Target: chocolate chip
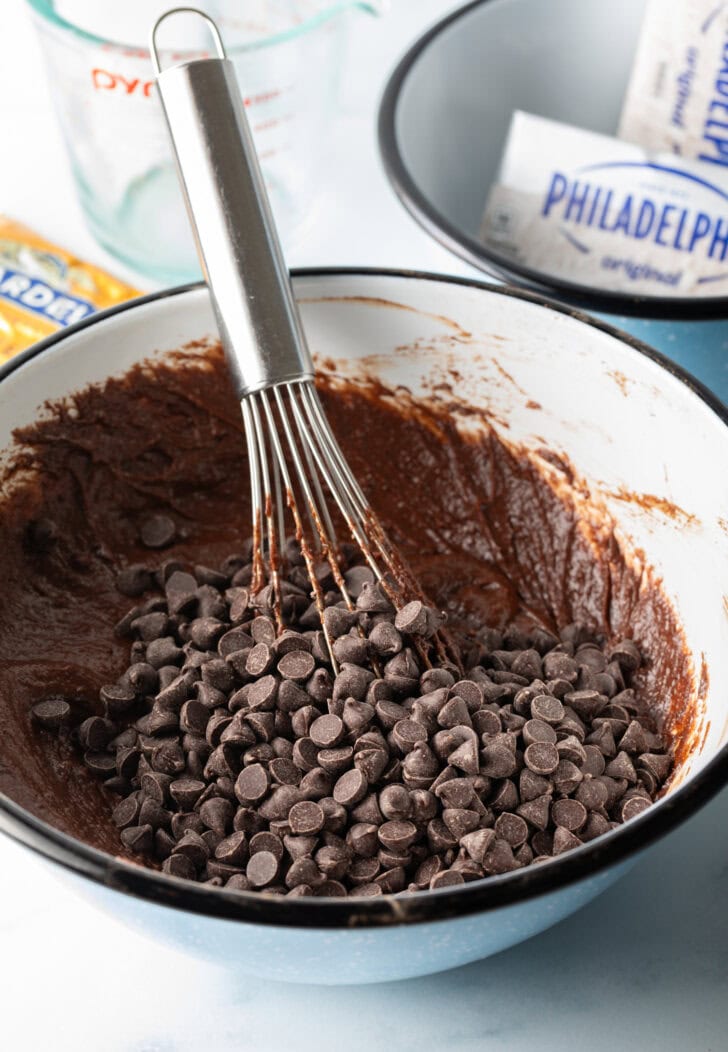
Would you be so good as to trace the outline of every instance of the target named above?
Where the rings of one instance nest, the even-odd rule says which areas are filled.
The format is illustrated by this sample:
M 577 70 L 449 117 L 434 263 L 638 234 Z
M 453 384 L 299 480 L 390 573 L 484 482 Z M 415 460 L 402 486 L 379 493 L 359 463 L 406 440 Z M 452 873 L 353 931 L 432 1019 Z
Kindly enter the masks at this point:
M 251 885 L 255 888 L 260 888 L 272 883 L 277 876 L 279 863 L 274 854 L 269 851 L 260 851 L 250 857 L 246 869 L 246 876 Z
M 139 695 L 148 694 L 155 694 L 159 686 L 159 675 L 157 670 L 153 666 L 146 662 L 141 662 L 131 665 L 127 672 L 127 677 L 130 685 Z
M 112 812 L 112 819 L 115 825 L 120 828 L 135 825 L 139 816 L 140 804 L 136 796 L 128 796 L 117 804 Z
M 520 846 L 526 839 L 528 835 L 528 826 L 522 815 L 504 812 L 496 819 L 494 827 L 495 835 L 507 843 L 514 848 Z
M 496 875 L 512 871 L 518 867 L 518 863 L 514 856 L 512 847 L 504 840 L 496 838 L 484 858 L 482 863 L 485 873 L 489 875 Z
M 170 517 L 160 514 L 156 514 L 145 520 L 140 529 L 140 539 L 142 544 L 149 549 L 162 549 L 172 544 L 176 538 L 177 530 L 175 523 Z
M 224 837 L 231 828 L 235 809 L 233 805 L 228 799 L 219 797 L 206 800 L 199 808 L 200 817 L 206 827 Z
M 33 706 L 31 710 L 34 718 L 47 729 L 56 731 L 62 726 L 70 721 L 72 712 L 70 704 L 63 697 L 55 696 L 44 700 Z
M 486 745 L 481 751 L 481 757 L 480 772 L 484 775 L 491 778 L 507 778 L 517 771 L 517 760 L 515 754 L 505 746 L 496 744 L 494 745 Z M 528 748 L 540 748 L 540 745 L 533 745 Z M 554 746 L 555 757 L 559 757 Z M 534 769 L 531 764 L 527 764 Z
M 632 797 L 621 802 L 619 815 L 622 822 L 626 822 L 640 814 L 650 806 L 650 800 L 642 797 Z
M 173 637 L 169 636 L 151 641 L 146 648 L 146 662 L 158 671 L 166 666 L 171 666 L 180 664 L 184 658 L 184 652 L 177 645 Z
M 373 823 L 379 825 L 385 820 L 378 805 L 377 795 L 370 791 L 351 811 L 352 818 L 358 822 Z
M 369 648 L 365 639 L 355 633 L 342 636 L 335 640 L 333 646 L 333 654 L 337 661 L 341 663 L 351 663 L 364 666 L 367 663 L 369 654 Z
M 132 688 L 117 684 L 103 686 L 100 690 L 100 698 L 104 706 L 108 716 L 113 717 L 125 712 L 133 706 L 136 700 L 136 694 Z
M 392 730 L 392 737 L 396 745 L 403 753 L 407 753 L 413 749 L 418 743 L 426 741 L 428 736 L 426 728 L 412 719 L 401 719 L 396 722 Z
M 217 844 L 214 853 L 216 859 L 225 864 L 237 867 L 245 865 L 248 859 L 248 854 L 247 839 L 245 833 L 237 831 L 226 837 Z
M 352 599 L 357 599 L 361 593 L 362 589 L 365 585 L 373 584 L 375 577 L 373 572 L 368 566 L 362 565 L 358 565 L 346 570 L 344 574 L 344 579 L 347 591 Z
M 454 696 L 444 704 L 437 714 L 437 722 L 441 728 L 453 728 L 461 725 L 468 726 L 472 726 L 472 722 L 467 704 L 463 698 L 459 696 Z
M 421 601 L 414 601 L 405 605 L 395 616 L 394 626 L 398 631 L 413 635 L 421 636 L 426 632 L 427 626 L 427 611 L 424 605 Z
M 393 608 L 383 589 L 379 583 L 364 583 L 356 600 L 356 605 L 357 609 L 371 614 L 392 612 Z
M 636 783 L 637 779 L 635 768 L 628 754 L 621 750 L 606 766 L 605 773 L 609 778 L 623 779 L 632 784 Z
M 552 799 L 550 794 L 545 794 L 520 804 L 517 808 L 517 814 L 528 821 L 532 826 L 538 830 L 544 830 L 548 827 Z
M 569 760 L 560 760 L 554 772 L 552 773 L 551 780 L 555 790 L 564 795 L 571 794 L 577 787 L 583 779 L 583 775 L 577 766 Z
M 548 742 L 554 744 L 557 742 L 557 733 L 553 726 L 546 722 L 540 719 L 529 719 L 523 726 L 522 730 L 523 740 L 526 747 L 537 742 Z
M 442 801 L 444 807 L 453 808 L 468 808 L 474 797 L 474 789 L 472 780 L 468 778 L 455 777 L 438 784 L 434 791 L 436 796 Z
M 154 579 L 153 573 L 145 566 L 141 564 L 132 564 L 120 571 L 116 580 L 116 586 L 119 592 L 128 597 L 133 598 L 139 597 L 152 587 Z
M 564 798 L 553 801 L 551 812 L 553 820 L 556 826 L 562 827 L 573 833 L 578 833 L 586 823 L 588 816 L 587 810 L 583 803 L 575 799 Z
M 132 623 L 131 628 L 141 640 L 147 643 L 167 634 L 169 619 L 166 613 L 159 611 L 148 613 L 136 618 Z
M 173 779 L 170 775 L 160 772 L 149 770 L 142 774 L 140 780 L 141 787 L 145 794 L 160 805 L 166 803 L 168 797 L 169 789 Z
M 447 887 L 459 885 L 464 883 L 464 876 L 459 872 L 451 868 L 441 871 L 433 876 L 429 884 L 430 889 L 434 890 Z
M 395 784 L 385 787 L 379 794 L 378 802 L 382 815 L 388 819 L 395 820 L 409 819 L 412 811 L 412 806 L 409 793 L 404 786 Z
M 101 751 L 89 750 L 84 753 L 83 759 L 85 764 L 91 772 L 102 777 L 108 777 L 116 774 L 116 759 L 114 755 Z
M 313 889 L 313 892 L 316 897 L 346 897 L 347 891 L 343 884 L 336 880 L 324 880 L 318 887 Z
M 172 828 L 174 834 L 170 813 L 158 800 L 153 798 L 142 792 L 139 797 L 140 801 L 138 824 L 147 824 L 151 825 L 153 829 L 164 828 Z
M 538 775 L 549 775 L 555 771 L 559 763 L 559 755 L 555 745 L 548 742 L 537 742 L 528 746 L 524 752 L 524 762 L 529 769 Z
M 258 807 L 258 814 L 270 822 L 287 820 L 291 808 L 294 804 L 304 799 L 304 795 L 296 786 L 282 785 L 273 789 L 269 797 Z
M 335 680 L 332 695 L 333 700 L 341 699 L 343 701 L 350 697 L 358 701 L 364 701 L 370 683 L 374 678 L 374 674 L 358 666 L 348 663 L 342 663 L 339 674 Z
M 531 702 L 531 714 L 533 719 L 542 721 L 550 725 L 556 725 L 564 718 L 564 708 L 559 699 L 547 694 L 541 694 L 533 698 Z
M 244 804 L 255 804 L 264 798 L 268 791 L 270 783 L 268 771 L 260 764 L 252 764 L 241 771 L 235 783 L 235 792 L 239 801 Z
M 169 792 L 176 804 L 184 811 L 191 811 L 205 788 L 205 782 L 191 778 L 181 778 L 170 783 Z
M 457 841 L 461 840 L 463 836 L 477 828 L 480 823 L 480 814 L 474 810 L 463 808 L 445 808 L 442 812 L 442 820 Z
M 479 768 L 478 749 L 475 737 L 469 737 L 459 746 L 448 754 L 448 763 L 453 766 L 458 768 L 469 775 L 474 775 L 478 774 Z
M 557 827 L 554 833 L 552 850 L 554 855 L 559 855 L 582 845 L 582 841 L 567 829 L 562 827 Z
M 316 803 L 312 801 L 301 801 L 293 805 L 288 815 L 288 822 L 292 833 L 297 835 L 312 836 L 318 834 L 324 826 L 325 817 L 322 808 Z
M 329 750 L 339 743 L 344 735 L 345 729 L 343 721 L 338 715 L 324 715 L 314 720 L 309 731 L 309 736 L 317 747 Z
M 293 650 L 283 655 L 278 664 L 278 672 L 286 679 L 299 683 L 305 683 L 315 670 L 315 660 L 311 654 L 303 650 Z
M 154 771 L 164 775 L 175 776 L 181 774 L 185 769 L 186 763 L 183 751 L 180 745 L 176 740 L 163 743 L 153 750 L 151 757 L 151 764 Z
M 638 768 L 648 770 L 660 784 L 668 777 L 672 767 L 672 757 L 668 755 L 664 755 L 653 753 L 643 753 L 638 760 Z
M 615 660 L 624 671 L 633 672 L 637 670 L 641 664 L 641 656 L 638 648 L 632 640 L 628 639 L 624 639 L 613 646 L 610 656 L 610 660 Z
M 340 777 L 334 786 L 333 795 L 336 802 L 341 804 L 345 807 L 350 808 L 365 797 L 368 787 L 367 778 L 359 769 L 352 769 Z
M 399 653 L 403 646 L 402 636 L 392 623 L 388 621 L 384 621 L 375 625 L 370 632 L 368 638 L 369 647 L 376 655 L 382 658 L 389 658 Z
M 196 879 L 197 873 L 194 865 L 190 859 L 183 855 L 179 854 L 175 855 L 173 854 L 164 860 L 162 867 L 162 871 L 168 875 L 188 880 L 192 880 Z
M 577 738 L 572 735 L 567 735 L 566 737 L 557 742 L 557 749 L 561 759 L 569 760 L 579 767 L 583 765 L 587 758 L 586 751 Z
M 248 675 L 255 677 L 262 676 L 267 673 L 272 666 L 274 659 L 274 654 L 270 647 L 265 643 L 258 643 L 247 652 L 247 657 L 245 663 L 245 670 Z
M 378 838 L 381 844 L 392 851 L 403 852 L 417 839 L 418 833 L 417 828 L 412 822 L 405 820 L 393 820 L 385 822 L 378 827 Z
M 142 825 L 140 826 L 130 826 L 121 830 L 120 834 L 120 838 L 125 847 L 135 853 L 143 855 L 148 855 L 152 853 L 154 848 L 154 834 L 151 825 Z
M 604 708 L 607 703 L 606 697 L 595 690 L 583 690 L 574 692 L 567 692 L 564 697 L 565 702 L 569 705 L 580 718 L 590 721 L 597 717 Z
M 347 841 L 355 854 L 367 858 L 373 857 L 377 852 L 379 846 L 378 837 L 378 825 L 374 823 L 357 822 L 349 828 L 347 835 Z
M 543 670 L 547 679 L 563 679 L 570 683 L 575 683 L 578 676 L 578 665 L 573 659 L 566 654 L 558 652 L 554 650 L 546 655 L 543 660 Z
M 475 830 L 464 835 L 460 841 L 460 845 L 476 863 L 482 865 L 485 857 L 494 842 L 496 835 L 495 830 L 488 828 Z

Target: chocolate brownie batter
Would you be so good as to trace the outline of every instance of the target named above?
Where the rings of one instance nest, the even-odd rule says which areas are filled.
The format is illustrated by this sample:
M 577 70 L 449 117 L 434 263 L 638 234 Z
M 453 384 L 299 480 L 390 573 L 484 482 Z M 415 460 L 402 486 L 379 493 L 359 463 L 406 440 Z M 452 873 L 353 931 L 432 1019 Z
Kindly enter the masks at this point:
M 0 613 L 0 790 L 52 824 L 102 849 L 119 854 L 118 834 L 111 822 L 109 797 L 69 748 L 31 724 L 30 707 L 46 695 L 59 694 L 88 701 L 89 712 L 98 710 L 98 688 L 116 678 L 128 664 L 128 642 L 114 637 L 113 628 L 130 603 L 115 587 L 118 571 L 132 562 L 158 566 L 160 556 L 139 544 L 140 530 L 154 513 L 171 518 L 178 528 L 165 556 L 215 566 L 239 546 L 249 530 L 247 475 L 240 412 L 227 381 L 221 350 L 193 348 L 83 391 L 62 404 L 52 405 L 43 421 L 22 431 L 2 477 L 0 569 L 4 595 Z M 485 425 L 476 439 L 457 430 L 458 406 L 442 399 L 416 403 L 404 392 L 323 380 L 322 393 L 332 425 L 363 488 L 434 602 L 448 613 L 451 626 L 461 634 L 480 627 L 538 623 L 553 630 L 575 621 L 591 624 L 610 638 L 631 635 L 648 659 L 637 685 L 673 742 L 677 763 L 685 756 L 697 717 L 691 664 L 675 614 L 651 573 L 621 549 L 603 510 L 584 517 L 585 488 L 559 458 L 529 454 L 510 446 Z

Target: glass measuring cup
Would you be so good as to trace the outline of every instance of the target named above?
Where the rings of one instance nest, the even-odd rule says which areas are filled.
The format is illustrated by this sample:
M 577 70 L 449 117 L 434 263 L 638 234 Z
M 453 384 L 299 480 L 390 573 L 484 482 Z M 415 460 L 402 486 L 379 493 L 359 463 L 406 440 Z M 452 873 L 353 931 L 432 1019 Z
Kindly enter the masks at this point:
M 59 117 L 84 214 L 96 239 L 128 266 L 160 282 L 174 284 L 198 278 L 199 268 L 160 106 L 156 98 L 147 35 L 157 16 L 174 4 L 167 0 L 125 0 L 124 4 L 103 5 L 94 0 L 27 0 L 40 34 Z M 383 0 L 201 0 L 198 6 L 217 20 L 237 73 L 284 247 L 294 244 L 315 212 L 318 166 L 322 161 L 326 130 L 334 113 L 349 18 L 354 11 L 381 14 Z M 161 40 L 166 63 L 208 56 L 209 40 L 196 38 L 179 18 L 177 36 Z

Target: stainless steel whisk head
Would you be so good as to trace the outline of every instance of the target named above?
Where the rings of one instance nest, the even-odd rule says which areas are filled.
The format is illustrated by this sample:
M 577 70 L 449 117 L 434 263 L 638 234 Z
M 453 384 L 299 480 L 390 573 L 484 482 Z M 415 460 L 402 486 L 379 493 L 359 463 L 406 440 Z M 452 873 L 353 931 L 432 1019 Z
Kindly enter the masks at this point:
M 286 542 L 284 509 L 287 505 L 308 567 L 316 603 L 321 612 L 325 601 L 315 574 L 315 562 L 325 558 L 348 607 L 354 608 L 337 557 L 340 545 L 326 493 L 333 499 L 351 537 L 394 605 L 402 605 L 408 596 L 405 590 L 410 575 L 374 514 L 343 455 L 326 418 L 313 381 L 304 379 L 260 390 L 241 399 L 247 439 L 251 481 L 254 546 L 253 587 L 270 578 L 276 596 L 281 594 L 278 578 L 278 558 Z
M 270 583 L 278 626 L 282 627 L 280 570 L 286 535 L 286 508 L 305 561 L 323 625 L 324 598 L 314 570 L 325 559 L 348 606 L 353 607 L 338 560 L 340 545 L 329 508 L 333 501 L 353 541 L 396 609 L 420 596 L 418 586 L 381 526 L 352 473 L 329 426 L 314 384 L 314 371 L 236 79 L 215 23 L 205 13 L 186 7 L 168 11 L 152 29 L 151 48 L 159 90 L 176 157 L 179 174 L 224 347 L 241 402 L 250 466 L 254 551 L 252 588 L 255 592 Z M 217 57 L 186 61 L 162 71 L 156 37 L 166 18 L 182 13 L 192 14 L 206 20 L 215 42 Z M 435 646 L 443 660 L 446 654 L 439 639 Z M 330 638 L 326 637 L 332 662 L 336 666 Z

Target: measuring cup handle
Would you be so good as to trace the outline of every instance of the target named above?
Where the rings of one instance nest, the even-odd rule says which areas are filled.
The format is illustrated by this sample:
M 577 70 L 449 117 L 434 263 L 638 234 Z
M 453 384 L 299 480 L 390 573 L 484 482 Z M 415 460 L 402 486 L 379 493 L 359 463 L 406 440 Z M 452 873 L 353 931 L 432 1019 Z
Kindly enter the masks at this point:
M 156 43 L 159 21 L 152 32 L 152 49 L 157 71 L 157 83 L 203 271 L 210 289 L 220 334 L 241 398 L 254 391 L 280 383 L 312 378 L 314 369 L 303 331 L 233 65 L 225 56 L 217 27 L 212 23 L 220 57 L 195 60 L 161 70 Z M 210 17 L 195 11 L 209 23 Z

